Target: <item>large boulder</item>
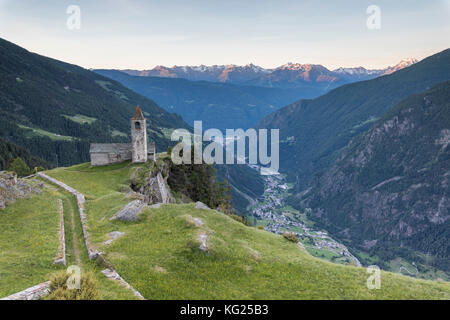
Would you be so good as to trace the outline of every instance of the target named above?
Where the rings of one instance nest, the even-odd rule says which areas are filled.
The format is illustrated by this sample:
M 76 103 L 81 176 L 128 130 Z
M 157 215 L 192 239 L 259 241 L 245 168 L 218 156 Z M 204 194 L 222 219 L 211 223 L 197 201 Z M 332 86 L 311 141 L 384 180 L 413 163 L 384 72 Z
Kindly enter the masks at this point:
M 195 207 L 198 209 L 205 209 L 210 210 L 210 208 L 205 204 L 199 201 L 198 200 L 195 204 Z
M 130 202 L 126 205 L 119 211 L 111 217 L 110 221 L 111 220 L 132 221 L 137 221 L 142 211 L 146 206 L 146 205 L 143 201 L 139 200 L 135 200 Z

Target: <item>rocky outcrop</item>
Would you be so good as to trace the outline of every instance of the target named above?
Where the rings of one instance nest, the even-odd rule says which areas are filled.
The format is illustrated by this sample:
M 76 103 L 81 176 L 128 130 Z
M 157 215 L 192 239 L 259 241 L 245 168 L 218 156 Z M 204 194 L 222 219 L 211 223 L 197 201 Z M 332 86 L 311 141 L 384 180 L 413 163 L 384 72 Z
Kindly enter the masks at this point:
M 28 181 L 24 179 L 17 178 L 16 174 L 4 171 L 0 171 L 0 210 L 5 208 L 8 203 L 12 203 L 16 201 L 16 199 L 29 197 L 34 194 L 39 194 L 41 191 L 42 183 L 38 183 L 34 181 Z
M 167 184 L 166 180 L 162 176 L 161 172 L 159 172 L 155 175 L 148 178 L 148 182 L 145 188 L 145 198 L 147 202 L 151 204 L 154 203 L 168 203 L 172 202 L 172 197 L 169 186 Z
M 141 167 L 136 170 L 131 178 L 131 188 L 144 196 L 144 202 L 148 204 L 165 203 L 171 203 L 175 202 L 168 184 L 167 179 L 169 175 L 169 165 L 163 161 L 156 162 L 149 162 L 143 167 Z

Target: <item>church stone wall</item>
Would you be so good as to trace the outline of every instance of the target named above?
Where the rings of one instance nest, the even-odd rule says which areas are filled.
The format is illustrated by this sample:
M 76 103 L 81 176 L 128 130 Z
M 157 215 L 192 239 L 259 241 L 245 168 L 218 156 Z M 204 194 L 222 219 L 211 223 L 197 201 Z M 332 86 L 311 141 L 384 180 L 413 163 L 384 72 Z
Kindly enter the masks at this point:
M 112 144 L 91 144 L 90 157 L 91 155 L 91 165 L 94 166 L 106 165 L 115 163 L 119 163 L 128 160 L 132 158 L 131 144 L 127 143 L 114 143 Z
M 102 153 L 91 153 L 91 165 L 94 166 L 106 165 L 109 164 L 109 159 L 108 154 Z

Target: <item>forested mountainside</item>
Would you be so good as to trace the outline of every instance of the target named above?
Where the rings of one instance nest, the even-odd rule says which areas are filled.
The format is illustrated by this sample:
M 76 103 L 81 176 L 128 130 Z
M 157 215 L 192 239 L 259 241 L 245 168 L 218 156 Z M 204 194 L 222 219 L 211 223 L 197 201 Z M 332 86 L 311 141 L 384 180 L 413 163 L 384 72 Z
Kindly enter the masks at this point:
M 0 138 L 0 171 L 7 169 L 13 160 L 19 157 L 23 159 L 28 166 L 32 169 L 36 167 L 50 168 L 51 166 L 49 163 L 36 156 L 33 155 L 23 147 L 18 146 L 15 144 Z
M 337 155 L 340 149 L 347 145 L 351 138 L 369 129 L 373 123 L 396 104 L 410 95 L 424 91 L 436 84 L 450 79 L 450 48 L 406 68 L 389 75 L 370 80 L 344 85 L 318 98 L 311 100 L 302 100 L 281 109 L 264 118 L 258 125 L 259 128 L 280 128 L 280 170 L 289 174 L 291 179 L 297 182 L 298 190 L 302 190 L 314 174 L 326 168 Z
M 229 165 L 223 164 L 225 165 L 216 165 L 216 174 L 219 180 L 226 181 L 230 185 L 233 204 L 234 208 L 238 213 L 247 212 L 247 206 L 253 203 L 254 201 L 262 196 L 264 192 L 264 182 L 258 170 L 253 169 L 246 165 L 241 164 Z
M 165 150 L 170 143 L 168 135 L 172 128 L 190 128 L 179 115 L 167 112 L 154 102 L 126 88 L 117 82 L 80 67 L 32 53 L 4 39 L 0 39 L 0 135 L 27 149 L 32 153 L 52 163 L 67 165 L 88 161 L 89 142 L 129 142 L 130 118 L 136 105 L 140 105 L 147 119 L 149 138 L 155 141 L 159 150 Z
M 309 216 L 322 224 L 330 232 L 342 239 L 350 239 L 354 246 L 388 260 L 400 255 L 408 257 L 417 263 L 432 256 L 432 265 L 450 271 L 450 245 L 448 241 L 450 234 L 450 82 L 444 82 L 423 93 L 411 96 L 397 105 L 373 125 L 369 131 L 353 139 L 330 168 L 318 177 L 311 188 L 296 196 L 295 200 L 311 210 Z M 413 251 L 420 251 L 423 255 L 414 255 Z
M 192 126 L 195 120 L 202 120 L 204 128 L 217 128 L 223 130 L 230 128 L 247 128 L 252 127 L 265 116 L 276 110 L 301 98 L 313 98 L 319 96 L 322 92 L 313 88 L 303 89 L 291 89 L 269 88 L 255 86 L 233 85 L 235 84 L 201 81 L 191 81 L 184 79 L 155 77 L 133 76 L 117 70 L 93 70 L 97 73 L 115 80 L 136 92 L 152 99 L 169 112 L 175 112 L 181 115 L 186 122 Z

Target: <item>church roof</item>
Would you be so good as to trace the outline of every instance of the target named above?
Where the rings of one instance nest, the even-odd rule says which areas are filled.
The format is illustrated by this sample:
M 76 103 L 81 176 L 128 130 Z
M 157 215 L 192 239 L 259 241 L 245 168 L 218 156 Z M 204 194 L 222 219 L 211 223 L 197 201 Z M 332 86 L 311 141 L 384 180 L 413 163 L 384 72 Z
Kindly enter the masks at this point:
M 121 153 L 125 152 L 132 151 L 132 144 L 130 143 L 111 143 L 107 144 L 97 143 L 91 143 L 90 146 L 90 153 Z M 155 142 L 151 141 L 150 140 L 147 144 L 147 148 L 148 152 L 153 153 L 155 153 L 156 147 Z
M 132 150 L 132 146 L 131 143 L 113 143 L 107 144 L 91 143 L 90 146 L 90 153 L 118 153 L 130 151 Z
M 143 115 L 142 111 L 139 105 L 136 108 L 132 117 L 131 120 L 143 120 L 145 119 Z

